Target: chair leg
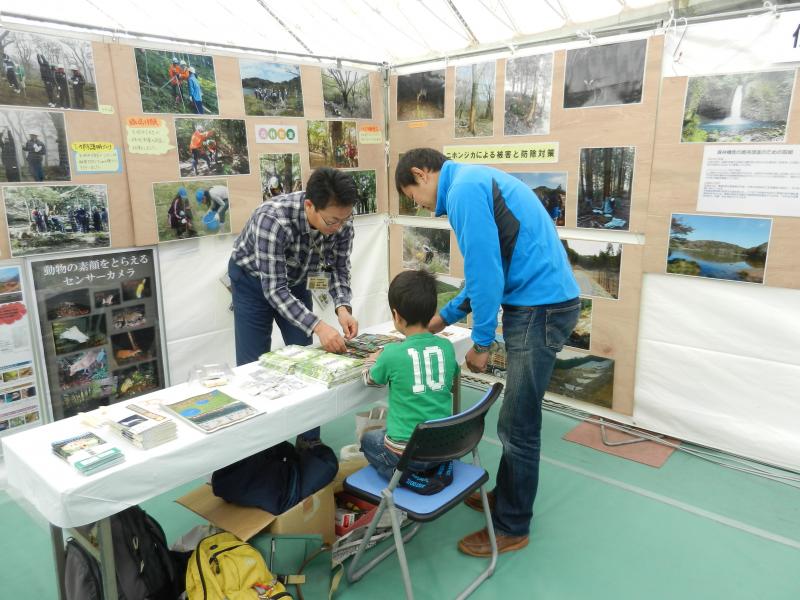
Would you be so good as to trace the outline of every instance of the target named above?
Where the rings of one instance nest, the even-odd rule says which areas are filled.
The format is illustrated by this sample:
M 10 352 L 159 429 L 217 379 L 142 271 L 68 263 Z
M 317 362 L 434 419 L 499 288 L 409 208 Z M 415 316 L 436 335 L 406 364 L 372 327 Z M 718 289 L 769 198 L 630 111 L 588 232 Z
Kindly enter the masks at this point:
M 413 600 L 413 590 L 407 562 L 405 554 L 403 538 L 400 526 L 400 521 L 398 513 L 391 498 L 388 498 L 390 513 L 394 535 L 394 540 L 405 588 L 407 600 Z
M 370 570 L 389 555 L 397 551 L 397 543 L 399 527 L 399 520 L 398 511 L 391 500 L 384 496 L 372 521 L 369 525 L 363 537 L 356 553 L 353 557 L 349 566 L 346 572 L 348 582 L 353 583 L 359 580 Z M 387 548 L 364 565 L 358 570 L 358 564 L 366 550 L 367 545 L 375 531 L 383 513 L 387 508 L 393 516 L 392 521 L 393 535 L 395 538 L 395 545 Z M 415 523 L 405 535 L 401 537 L 402 543 L 406 543 L 417 533 L 421 525 L 420 523 Z M 398 528 L 395 530 L 394 524 L 396 520 L 398 524 Z
M 498 551 L 494 529 L 485 486 L 481 486 L 480 490 L 486 523 L 487 530 L 489 537 L 492 550 L 492 554 L 489 566 L 457 597 L 457 600 L 464 600 L 470 595 L 487 579 L 492 575 L 496 566 L 498 555 Z

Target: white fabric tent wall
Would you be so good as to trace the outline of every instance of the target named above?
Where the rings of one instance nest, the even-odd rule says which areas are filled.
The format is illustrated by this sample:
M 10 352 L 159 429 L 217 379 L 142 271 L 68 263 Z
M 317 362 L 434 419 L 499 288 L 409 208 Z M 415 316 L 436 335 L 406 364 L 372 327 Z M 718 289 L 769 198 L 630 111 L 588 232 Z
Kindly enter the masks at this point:
M 164 326 L 167 343 L 167 367 L 172 385 L 185 381 L 193 365 L 226 362 L 231 366 L 235 365 L 235 351 L 233 327 L 233 314 L 228 308 L 232 298 L 219 279 L 225 272 L 235 236 L 228 235 L 158 245 Z M 363 328 L 390 319 L 386 298 L 388 287 L 388 226 L 386 215 L 376 215 L 356 218 L 354 247 L 351 259 L 354 314 Z M 315 310 L 328 323 L 338 327 L 333 308 L 329 307 L 326 311 Z M 282 346 L 283 342 L 276 325 L 273 334 L 273 348 Z
M 800 385 L 800 291 L 747 284 L 668 275 L 649 274 L 644 277 L 637 361 L 634 420 L 638 426 L 800 471 Z

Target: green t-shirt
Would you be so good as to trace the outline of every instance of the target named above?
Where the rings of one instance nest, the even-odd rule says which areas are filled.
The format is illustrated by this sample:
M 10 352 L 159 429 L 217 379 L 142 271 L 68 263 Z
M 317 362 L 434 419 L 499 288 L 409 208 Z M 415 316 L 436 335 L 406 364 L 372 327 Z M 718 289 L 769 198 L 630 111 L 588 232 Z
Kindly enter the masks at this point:
M 452 415 L 452 384 L 459 371 L 452 344 L 447 340 L 428 333 L 420 333 L 409 337 L 401 343 L 389 344 L 384 348 L 370 372 L 371 380 L 380 385 L 390 384 L 389 413 L 387 421 L 387 436 L 393 440 L 400 442 L 408 441 L 417 424 L 428 420 L 446 417 Z

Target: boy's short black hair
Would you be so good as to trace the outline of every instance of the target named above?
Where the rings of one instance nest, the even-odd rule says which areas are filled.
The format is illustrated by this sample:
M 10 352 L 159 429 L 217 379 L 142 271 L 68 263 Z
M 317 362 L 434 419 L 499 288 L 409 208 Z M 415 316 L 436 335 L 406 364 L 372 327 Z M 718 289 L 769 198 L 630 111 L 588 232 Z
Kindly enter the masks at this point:
M 416 183 L 413 175 L 411 169 L 415 167 L 424 170 L 426 169 L 432 172 L 437 172 L 441 170 L 442 166 L 446 161 L 450 160 L 447 156 L 436 150 L 431 148 L 416 148 L 405 153 L 400 159 L 395 172 L 395 184 L 398 192 L 402 194 L 402 188 Z
M 388 301 L 391 310 L 395 310 L 409 325 L 422 325 L 427 326 L 429 322 L 435 315 L 437 308 L 437 284 L 435 276 L 427 270 L 410 270 L 401 272 L 391 282 L 388 292 Z
M 306 189 L 305 197 L 311 201 L 316 210 L 323 210 L 330 204 L 346 207 L 354 205 L 358 199 L 356 185 L 351 175 L 337 169 L 329 167 L 320 167 L 315 170 L 310 177 Z

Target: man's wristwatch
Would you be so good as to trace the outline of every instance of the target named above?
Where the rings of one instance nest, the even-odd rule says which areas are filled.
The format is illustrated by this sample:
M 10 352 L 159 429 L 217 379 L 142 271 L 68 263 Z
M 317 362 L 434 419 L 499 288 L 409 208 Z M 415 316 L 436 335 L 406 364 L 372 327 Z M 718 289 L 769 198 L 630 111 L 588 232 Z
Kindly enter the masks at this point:
M 475 352 L 479 354 L 484 354 L 490 352 L 491 348 L 491 346 L 483 346 L 476 343 L 475 344 L 474 342 L 472 347 Z
M 352 310 L 351 306 L 342 304 L 344 305 L 337 306 L 336 312 L 338 316 L 338 312 L 339 308 L 344 308 L 351 316 L 352 314 Z

